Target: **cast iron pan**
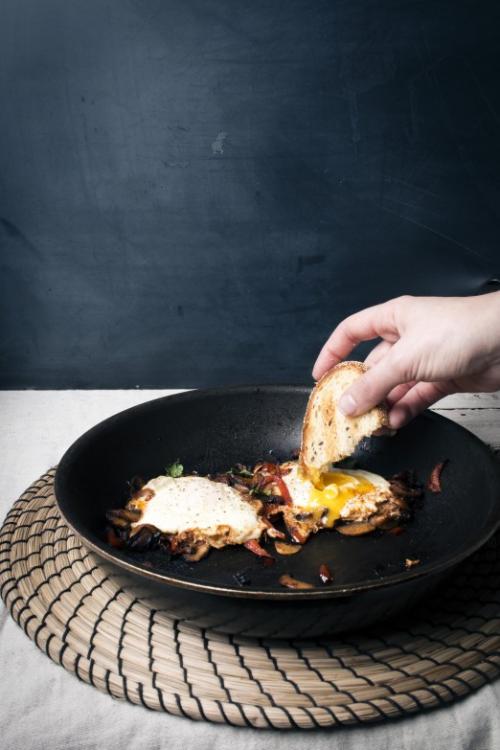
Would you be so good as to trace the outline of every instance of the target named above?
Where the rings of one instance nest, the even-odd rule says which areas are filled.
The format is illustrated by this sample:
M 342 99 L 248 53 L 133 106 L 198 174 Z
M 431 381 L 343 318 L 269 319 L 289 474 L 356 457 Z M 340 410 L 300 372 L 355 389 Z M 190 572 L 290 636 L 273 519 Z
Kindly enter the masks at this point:
M 131 572 L 161 584 L 161 590 L 181 611 L 198 603 L 197 622 L 206 625 L 202 611 L 219 611 L 226 617 L 228 611 L 241 613 L 245 624 L 250 616 L 258 623 L 264 612 L 273 613 L 275 632 L 295 631 L 289 620 L 301 612 L 304 627 L 323 632 L 349 628 L 357 624 L 387 617 L 420 597 L 489 538 L 500 524 L 500 489 L 498 465 L 490 449 L 469 432 L 441 416 L 427 412 L 393 437 L 371 438 L 355 454 L 356 466 L 387 476 L 411 467 L 424 483 L 438 460 L 449 459 L 442 476 L 442 493 L 435 495 L 427 493 L 403 535 L 379 534 L 349 539 L 334 531 L 324 531 L 311 538 L 298 554 L 287 557 L 276 555 L 276 565 L 269 567 L 241 546 L 215 550 L 197 564 L 179 559 L 169 560 L 158 552 L 134 553 L 113 550 L 103 539 L 106 509 L 122 507 L 128 498 L 127 481 L 135 475 L 148 479 L 163 472 L 166 465 L 179 458 L 188 473 L 194 469 L 201 474 L 229 468 L 236 462 L 251 464 L 270 455 L 279 460 L 287 459 L 299 447 L 302 420 L 310 389 L 302 386 L 278 386 L 242 387 L 195 391 L 154 400 L 117 414 L 88 431 L 68 449 L 59 465 L 54 483 L 60 513 L 87 547 Z M 318 585 L 312 590 L 289 590 L 279 585 L 278 578 L 284 572 Z M 335 575 L 333 583 L 325 586 L 319 580 L 318 567 L 326 561 Z M 404 558 L 419 558 L 422 564 L 406 570 Z M 243 573 L 248 584 L 239 584 L 236 575 Z M 321 606 L 323 600 L 323 625 L 317 625 Z M 340 618 L 332 604 L 342 602 Z M 263 626 L 256 626 L 259 634 L 270 634 Z M 316 603 L 309 611 L 303 608 L 306 602 Z

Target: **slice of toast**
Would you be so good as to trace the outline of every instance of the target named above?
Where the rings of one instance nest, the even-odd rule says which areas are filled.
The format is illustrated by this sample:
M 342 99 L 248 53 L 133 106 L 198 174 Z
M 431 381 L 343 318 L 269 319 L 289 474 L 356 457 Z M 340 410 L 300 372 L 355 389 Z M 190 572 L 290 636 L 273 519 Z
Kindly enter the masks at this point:
M 336 407 L 341 396 L 351 385 L 358 378 L 366 371 L 366 367 L 359 361 L 344 361 L 335 366 L 320 379 L 310 395 L 303 423 L 302 441 L 299 459 L 299 466 L 306 475 L 317 478 L 327 465 L 335 463 L 352 454 L 362 439 L 373 434 L 377 429 L 389 425 L 386 405 L 378 405 L 360 417 L 347 417 Z

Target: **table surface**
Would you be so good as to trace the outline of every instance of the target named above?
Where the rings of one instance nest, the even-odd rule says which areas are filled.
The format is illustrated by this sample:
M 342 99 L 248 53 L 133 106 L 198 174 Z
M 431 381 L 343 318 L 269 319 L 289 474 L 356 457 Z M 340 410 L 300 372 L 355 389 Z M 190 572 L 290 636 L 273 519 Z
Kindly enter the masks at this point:
M 390 723 L 361 728 L 282 732 L 219 726 L 158 713 L 117 701 L 80 682 L 41 653 L 10 618 L 4 606 L 0 603 L 0 732 L 3 747 L 9 750 L 94 748 L 154 750 L 160 748 L 185 750 L 196 746 L 197 750 L 215 747 L 219 750 L 265 748 L 293 750 L 303 747 L 304 743 L 318 750 L 335 747 L 347 750 L 366 746 L 373 750 L 391 747 L 401 750 L 451 748 L 486 750 L 499 746 L 500 732 L 500 679 L 450 707 Z M 27 486 L 58 461 L 65 449 L 85 430 L 113 413 L 146 400 L 176 392 L 171 390 L 116 390 L 112 391 L 0 391 L 2 427 L 0 436 L 1 474 L 0 518 L 4 517 L 12 504 Z M 436 410 L 462 424 L 492 446 L 500 449 L 500 393 L 486 395 L 468 394 L 449 397 L 437 404 Z

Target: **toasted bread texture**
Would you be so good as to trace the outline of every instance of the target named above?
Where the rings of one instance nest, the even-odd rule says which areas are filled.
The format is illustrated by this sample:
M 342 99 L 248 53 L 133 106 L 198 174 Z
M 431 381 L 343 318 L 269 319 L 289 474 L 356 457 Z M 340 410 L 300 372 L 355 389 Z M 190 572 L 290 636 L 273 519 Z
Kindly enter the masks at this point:
M 312 477 L 316 476 L 327 466 L 351 455 L 362 439 L 373 434 L 376 430 L 389 424 L 386 405 L 378 405 L 360 417 L 347 417 L 336 407 L 342 395 L 367 369 L 360 361 L 344 361 L 335 366 L 320 379 L 310 395 L 304 419 L 299 464 L 304 473 Z

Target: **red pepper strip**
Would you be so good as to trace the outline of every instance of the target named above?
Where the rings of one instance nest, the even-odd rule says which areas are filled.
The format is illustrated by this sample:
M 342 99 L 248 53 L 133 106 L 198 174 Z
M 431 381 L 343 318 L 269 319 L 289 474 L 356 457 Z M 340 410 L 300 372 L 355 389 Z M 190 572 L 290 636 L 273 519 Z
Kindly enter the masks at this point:
M 282 497 L 285 501 L 286 504 L 292 504 L 292 499 L 289 492 L 288 488 L 282 477 L 281 469 L 278 463 L 276 466 L 276 484 L 279 490 Z
M 277 476 L 273 479 L 279 491 L 280 495 L 288 506 L 292 504 L 292 499 L 289 492 L 288 488 L 281 476 Z
M 279 467 L 278 465 L 270 462 L 259 462 L 254 466 L 253 470 L 254 474 L 262 474 L 260 473 L 270 474 L 274 475 Z
M 257 466 L 259 466 L 257 474 L 263 470 L 268 472 L 268 475 L 263 477 L 258 484 L 258 488 L 261 490 L 270 483 L 274 484 L 277 488 L 280 495 L 286 504 L 292 504 L 292 499 L 286 484 L 282 478 L 279 464 L 273 464 L 269 462 L 264 462 Z
M 319 566 L 319 576 L 323 584 L 330 583 L 333 579 L 333 577 L 329 567 L 325 562 Z
M 119 538 L 113 528 L 108 528 L 106 535 L 106 540 L 108 544 L 115 548 L 120 549 L 125 546 L 124 541 Z
M 427 485 L 428 490 L 434 493 L 440 493 L 442 488 L 441 487 L 441 474 L 444 467 L 448 461 L 446 458 L 444 461 L 437 464 L 433 469 L 428 480 Z
M 404 528 L 400 526 L 396 526 L 388 530 L 388 532 L 389 534 L 397 536 L 403 533 L 404 532 Z
M 270 462 L 263 462 L 262 468 L 264 468 L 268 473 L 272 474 L 279 473 L 280 469 L 279 468 L 279 464 L 277 464 Z
M 244 547 L 257 556 L 262 557 L 274 559 L 272 555 L 266 550 L 262 547 L 256 539 L 252 539 L 244 543 Z

